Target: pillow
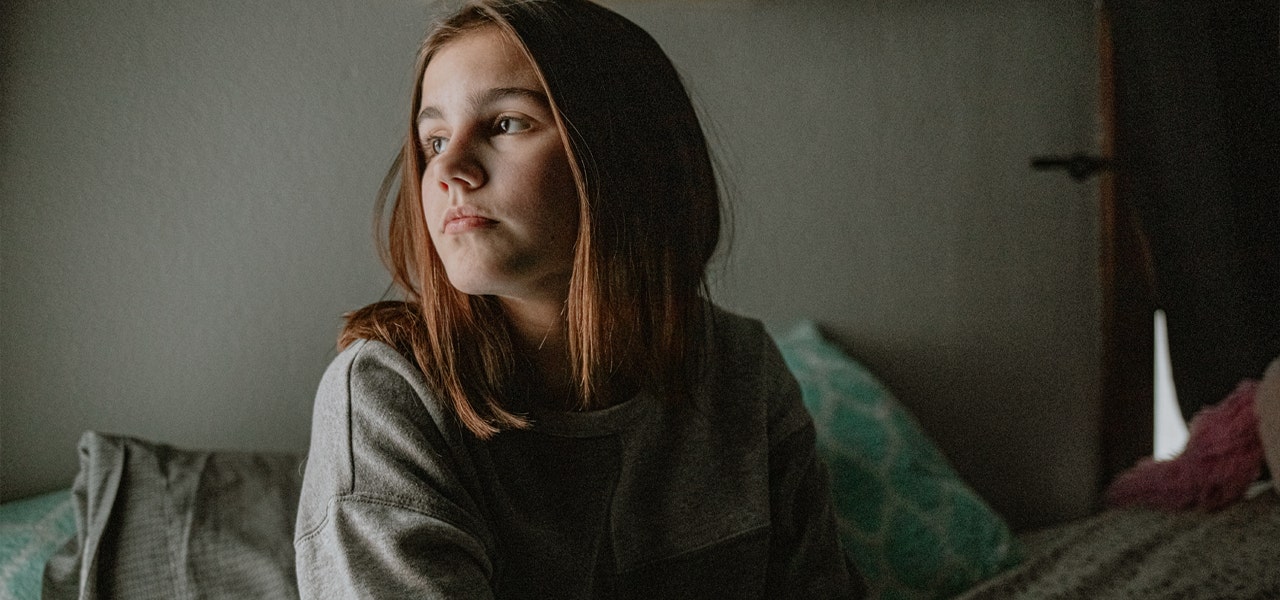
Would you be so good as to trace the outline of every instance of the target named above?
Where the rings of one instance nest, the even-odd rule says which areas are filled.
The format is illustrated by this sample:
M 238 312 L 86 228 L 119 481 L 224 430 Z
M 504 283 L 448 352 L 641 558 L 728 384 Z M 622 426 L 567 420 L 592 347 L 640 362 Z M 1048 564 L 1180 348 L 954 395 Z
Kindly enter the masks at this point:
M 783 357 L 800 384 L 803 400 L 815 420 L 818 452 L 830 469 L 841 542 L 867 582 L 873 597 L 901 599 L 948 598 L 1020 561 L 1020 550 L 1006 523 L 962 481 L 912 417 L 868 371 L 823 338 L 815 324 L 805 321 L 777 340 Z
M 58 548 L 75 535 L 75 520 L 69 490 L 63 490 L 0 505 L 0 598 L 10 598 L 16 600 L 37 600 L 40 596 L 41 575 L 45 563 Z
M 44 599 L 75 598 L 86 600 L 101 598 L 265 598 L 297 598 L 292 533 L 301 482 L 301 458 L 287 454 L 195 451 L 87 431 L 79 442 L 81 468 L 72 489 L 77 535 L 48 561 L 44 576 Z
M 1266 462 L 1273 482 L 1280 481 L 1280 357 L 1276 357 L 1268 366 L 1257 388 L 1255 398 L 1255 409 L 1259 422 L 1259 432 L 1264 450 Z M 1273 489 L 1280 494 L 1280 485 L 1273 484 Z

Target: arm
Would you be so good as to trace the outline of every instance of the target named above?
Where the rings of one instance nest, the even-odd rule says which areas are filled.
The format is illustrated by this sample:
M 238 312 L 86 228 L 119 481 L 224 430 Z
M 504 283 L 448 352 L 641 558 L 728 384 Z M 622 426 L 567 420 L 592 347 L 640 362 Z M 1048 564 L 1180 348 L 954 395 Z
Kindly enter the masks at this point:
M 816 457 L 814 445 L 814 430 L 811 424 L 775 444 L 771 452 L 770 465 L 771 495 L 771 540 L 769 578 L 767 584 L 770 598 L 856 598 L 863 596 L 863 585 L 858 574 L 846 557 L 838 541 L 827 470 Z
M 458 428 L 440 427 L 448 418 L 432 403 L 417 368 L 383 344 L 358 342 L 334 360 L 321 383 L 314 410 L 312 435 L 295 531 L 295 544 L 299 590 L 302 598 L 491 598 L 491 541 L 475 500 L 475 477 Z
M 772 598 L 844 599 L 861 597 L 866 593 L 861 578 L 846 556 L 839 542 L 828 472 L 816 454 L 814 425 L 801 400 L 799 387 L 770 340 L 766 353 L 767 371 L 775 372 L 769 429 L 770 442 L 769 461 L 771 537 L 769 573 L 766 596 Z
M 300 598 L 492 598 L 487 575 L 490 569 L 483 547 L 472 537 L 457 527 L 408 507 L 398 506 L 381 499 L 353 497 L 332 500 L 325 522 L 295 543 Z

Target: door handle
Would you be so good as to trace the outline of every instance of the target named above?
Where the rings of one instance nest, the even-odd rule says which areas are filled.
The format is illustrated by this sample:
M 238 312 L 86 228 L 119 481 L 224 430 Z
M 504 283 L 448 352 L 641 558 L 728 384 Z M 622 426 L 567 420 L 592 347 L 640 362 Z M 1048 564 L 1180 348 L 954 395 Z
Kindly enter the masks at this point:
M 1038 170 L 1065 170 L 1075 181 L 1084 181 L 1100 171 L 1112 169 L 1112 161 L 1099 157 L 1082 153 L 1077 153 L 1070 156 L 1036 156 L 1031 159 L 1031 168 Z

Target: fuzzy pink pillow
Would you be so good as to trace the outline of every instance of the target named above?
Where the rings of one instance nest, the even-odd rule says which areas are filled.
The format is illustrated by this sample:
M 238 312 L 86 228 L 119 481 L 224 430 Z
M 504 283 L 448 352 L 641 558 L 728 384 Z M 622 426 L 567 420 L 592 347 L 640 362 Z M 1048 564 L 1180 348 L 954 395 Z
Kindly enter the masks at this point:
M 1273 490 L 1280 494 L 1280 489 L 1274 482 L 1280 475 L 1280 357 L 1270 364 L 1256 390 L 1255 409 L 1259 422 L 1259 431 L 1267 462 L 1273 479 Z
M 1255 402 L 1259 383 L 1255 380 L 1244 380 L 1226 399 L 1197 413 L 1190 423 L 1188 440 L 1184 451 L 1172 460 L 1158 461 L 1144 459 L 1131 469 L 1119 475 L 1106 492 L 1106 502 L 1114 507 L 1141 506 L 1173 511 L 1191 509 L 1216 510 L 1240 499 L 1261 474 L 1264 454 Z

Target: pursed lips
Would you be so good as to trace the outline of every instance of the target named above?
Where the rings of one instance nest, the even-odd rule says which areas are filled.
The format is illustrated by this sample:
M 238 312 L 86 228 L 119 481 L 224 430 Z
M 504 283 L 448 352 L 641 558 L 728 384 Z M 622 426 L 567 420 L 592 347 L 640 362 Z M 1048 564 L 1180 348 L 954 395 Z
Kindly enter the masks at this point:
M 477 211 L 468 207 L 454 207 L 446 211 L 442 228 L 444 233 L 449 234 L 462 233 L 478 229 L 490 227 L 496 225 L 498 221 L 484 216 Z

